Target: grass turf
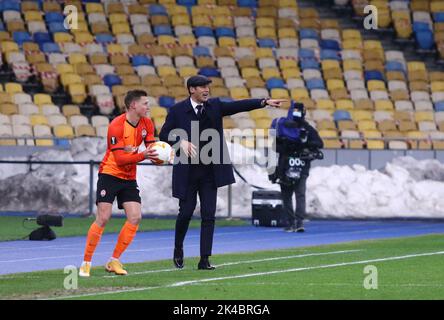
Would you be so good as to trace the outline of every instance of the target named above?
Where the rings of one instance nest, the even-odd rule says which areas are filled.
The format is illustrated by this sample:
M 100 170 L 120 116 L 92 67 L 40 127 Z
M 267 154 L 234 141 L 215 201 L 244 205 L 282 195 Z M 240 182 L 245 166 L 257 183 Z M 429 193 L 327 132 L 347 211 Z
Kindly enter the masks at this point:
M 172 268 L 171 261 L 160 261 L 125 265 L 130 275 L 123 277 L 110 277 L 101 266 L 93 269 L 91 278 L 78 278 L 78 290 L 65 290 L 63 285 L 66 274 L 61 270 L 0 276 L 0 299 L 45 298 L 65 298 L 69 296 L 91 294 L 91 296 L 76 297 L 76 299 L 204 299 L 220 300 L 227 299 L 418 299 L 444 299 L 444 275 L 442 268 L 444 258 L 442 254 L 429 256 L 411 257 L 406 259 L 350 264 L 361 261 L 443 251 L 444 234 L 384 240 L 361 241 L 342 244 L 238 254 L 214 255 L 211 262 L 220 266 L 214 271 L 196 271 L 197 258 L 186 259 L 186 267 L 180 271 Z M 368 265 L 377 266 L 378 278 L 378 288 L 373 290 L 365 289 L 363 284 L 366 276 L 363 268 Z M 349 252 L 298 257 L 290 257 L 306 254 L 333 252 L 341 250 L 358 250 Z M 117 294 L 116 290 L 130 290 Z M 329 266 L 340 263 L 346 264 L 338 266 Z M 111 294 L 100 295 L 103 291 Z M 289 271 L 296 268 L 307 269 Z M 265 259 L 269 261 L 257 261 Z
M 17 240 L 22 239 L 28 235 L 31 231 L 39 226 L 34 222 L 25 222 L 23 227 L 23 219 L 26 217 L 8 216 L 0 216 L 0 241 Z M 91 224 L 95 219 L 91 217 L 86 218 L 74 217 L 69 217 L 64 219 L 63 223 L 63 227 L 56 227 L 52 228 L 58 237 L 81 236 L 85 236 Z M 155 218 L 143 218 L 139 227 L 139 231 L 173 230 L 175 226 L 175 219 Z M 122 218 L 112 217 L 105 228 L 105 233 L 119 233 L 124 221 Z M 243 220 L 232 220 L 218 219 L 216 222 L 217 226 L 237 226 L 249 224 Z M 197 219 L 193 219 L 190 224 L 190 228 L 195 228 L 200 227 L 200 220 Z

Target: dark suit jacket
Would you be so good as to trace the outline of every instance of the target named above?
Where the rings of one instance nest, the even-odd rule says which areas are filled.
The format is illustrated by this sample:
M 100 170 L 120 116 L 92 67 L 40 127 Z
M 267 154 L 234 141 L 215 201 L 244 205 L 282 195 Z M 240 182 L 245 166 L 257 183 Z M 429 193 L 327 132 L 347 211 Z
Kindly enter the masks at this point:
M 223 126 L 222 117 L 232 115 L 237 113 L 261 108 L 261 103 L 262 99 L 249 99 L 230 102 L 223 102 L 217 98 L 213 98 L 204 103 L 205 112 L 211 122 L 211 128 L 217 130 L 219 138 L 219 145 L 221 149 L 219 153 L 225 155 L 228 160 L 224 162 L 220 161 L 220 164 L 213 164 L 213 170 L 216 187 L 220 187 L 231 184 L 235 182 L 232 166 L 228 154 L 228 150 L 223 132 Z M 180 138 L 167 139 L 172 129 L 183 129 L 187 134 L 189 142 L 191 138 L 191 121 L 196 120 L 196 115 L 192 106 L 189 98 L 176 104 L 170 108 L 164 124 L 159 135 L 160 140 L 174 145 Z M 173 181 L 172 185 L 173 197 L 184 199 L 186 198 L 190 165 L 188 164 L 178 163 L 173 165 Z

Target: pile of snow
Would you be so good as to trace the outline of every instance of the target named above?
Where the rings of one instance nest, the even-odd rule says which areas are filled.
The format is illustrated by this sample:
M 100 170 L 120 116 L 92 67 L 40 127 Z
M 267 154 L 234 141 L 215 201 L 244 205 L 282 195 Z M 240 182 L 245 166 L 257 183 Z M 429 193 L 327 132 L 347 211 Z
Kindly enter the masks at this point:
M 311 217 L 336 218 L 431 217 L 444 218 L 444 165 L 436 160 L 416 160 L 410 157 L 400 157 L 387 164 L 383 171 L 367 170 L 361 165 L 318 167 L 312 169 L 307 184 L 307 211 Z M 52 211 L 78 213 L 84 214 L 88 212 L 89 194 L 89 165 L 9 165 L 1 164 L 0 169 L 0 211 Z M 148 214 L 169 215 L 177 213 L 178 200 L 171 197 L 171 167 L 163 166 L 138 166 L 138 182 L 141 192 L 143 212 Z M 53 161 L 100 161 L 105 153 L 106 145 L 104 140 L 95 138 L 82 138 L 74 140 L 69 151 L 50 150 L 33 155 L 32 160 Z M 263 160 L 262 155 L 237 144 L 227 144 L 234 163 L 245 163 L 236 165 L 237 169 L 249 183 L 268 189 L 279 190 L 279 186 L 271 184 L 268 180 L 266 169 L 254 164 L 253 160 Z M 233 217 L 251 217 L 251 195 L 254 188 L 237 177 L 237 182 L 232 187 L 232 207 Z M 228 212 L 228 187 L 223 187 L 218 190 L 217 216 L 226 216 Z M 97 167 L 94 173 L 94 190 L 97 180 Z M 115 213 L 119 212 L 115 203 Z M 199 203 L 195 211 L 199 213 Z M 22 157 L 14 160 L 24 160 Z

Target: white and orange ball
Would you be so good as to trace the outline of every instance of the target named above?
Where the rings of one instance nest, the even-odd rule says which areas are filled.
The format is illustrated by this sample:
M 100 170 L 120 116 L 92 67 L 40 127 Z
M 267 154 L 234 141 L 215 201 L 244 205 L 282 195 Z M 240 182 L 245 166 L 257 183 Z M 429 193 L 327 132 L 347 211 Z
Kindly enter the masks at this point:
M 163 165 L 167 164 L 172 163 L 174 156 L 174 151 L 172 147 L 167 143 L 162 141 L 159 141 L 152 143 L 149 148 L 155 150 L 158 155 L 157 157 L 158 159 L 157 161 L 153 161 L 151 162 L 157 165 Z

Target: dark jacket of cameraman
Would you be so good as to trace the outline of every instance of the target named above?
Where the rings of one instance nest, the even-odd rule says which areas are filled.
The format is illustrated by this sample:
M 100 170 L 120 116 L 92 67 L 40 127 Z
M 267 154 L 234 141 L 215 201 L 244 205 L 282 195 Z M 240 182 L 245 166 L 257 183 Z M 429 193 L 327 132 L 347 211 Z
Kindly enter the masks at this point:
M 318 133 L 304 118 L 305 112 L 302 105 L 299 110 L 296 103 L 296 107 L 290 108 L 288 113 L 287 120 L 284 125 L 287 126 L 288 130 L 299 130 L 299 138 L 296 140 L 283 137 L 276 137 L 276 151 L 279 155 L 278 165 L 276 171 L 276 178 L 278 178 L 281 183 L 289 182 L 293 170 L 295 175 L 294 179 L 298 179 L 298 175 L 301 177 L 308 177 L 310 168 L 310 162 L 316 158 L 312 158 L 314 154 L 323 148 L 323 142 Z M 302 115 L 299 117 L 294 115 Z

